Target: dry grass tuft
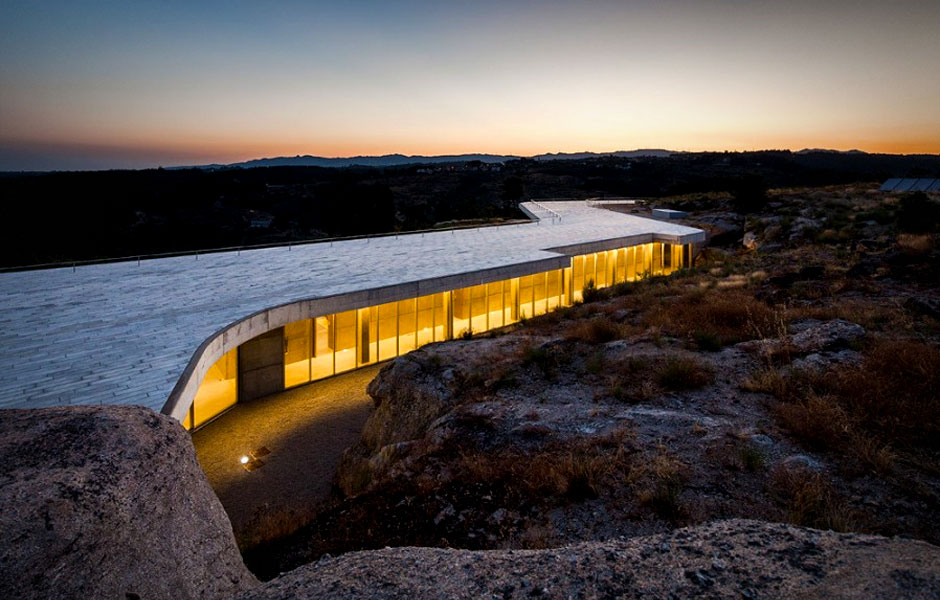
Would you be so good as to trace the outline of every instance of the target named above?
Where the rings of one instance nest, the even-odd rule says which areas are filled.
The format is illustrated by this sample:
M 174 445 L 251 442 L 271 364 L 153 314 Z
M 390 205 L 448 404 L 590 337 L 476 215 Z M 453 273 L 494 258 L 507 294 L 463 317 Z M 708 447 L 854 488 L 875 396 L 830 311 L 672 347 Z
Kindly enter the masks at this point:
M 711 350 L 761 336 L 776 329 L 778 319 L 772 309 L 743 289 L 732 289 L 716 290 L 700 288 L 684 294 L 678 299 L 656 311 L 650 312 L 645 318 L 647 325 L 660 327 L 665 333 L 691 339 L 702 345 L 702 349 Z
M 568 327 L 564 333 L 566 339 L 574 341 L 580 341 L 592 344 L 600 344 L 609 342 L 623 337 L 623 330 L 621 326 L 607 317 L 596 317 L 591 319 L 579 321 Z
M 794 470 L 779 468 L 770 473 L 769 490 L 784 506 L 787 521 L 796 525 L 842 532 L 858 530 L 860 525 L 858 516 L 821 473 L 804 470 Z
M 500 486 L 509 496 L 519 499 L 530 499 L 551 496 L 561 496 L 573 500 L 596 498 L 600 493 L 606 481 L 619 471 L 624 471 L 628 468 L 630 450 L 627 445 L 631 433 L 626 429 L 618 429 L 605 436 L 588 439 L 571 444 L 544 447 L 534 454 L 515 449 L 492 452 L 463 454 L 457 459 L 453 477 L 467 485 Z
M 712 368 L 693 356 L 670 356 L 657 368 L 656 381 L 662 388 L 672 391 L 682 391 L 700 388 L 714 381 L 714 373 Z
M 659 446 L 655 454 L 646 461 L 640 464 L 629 473 L 629 482 L 636 486 L 638 500 L 649 507 L 660 516 L 667 519 L 678 519 L 686 513 L 681 501 L 681 496 L 685 483 L 687 467 L 679 458 L 667 451 L 664 446 Z
M 825 449 L 840 442 L 849 432 L 852 426 L 848 415 L 845 410 L 833 397 L 810 392 L 806 398 L 795 402 L 783 403 L 775 407 L 775 415 L 780 423 L 800 441 L 812 448 Z
M 862 466 L 882 473 L 890 471 L 900 451 L 910 456 L 935 456 L 940 448 L 940 349 L 916 341 L 880 340 L 866 350 L 862 365 L 850 367 L 839 367 L 822 374 L 799 372 L 783 375 L 779 371 L 767 370 L 754 374 L 743 386 L 747 389 L 772 393 L 783 402 L 773 409 L 779 422 L 797 438 L 814 448 L 841 452 L 856 458 Z

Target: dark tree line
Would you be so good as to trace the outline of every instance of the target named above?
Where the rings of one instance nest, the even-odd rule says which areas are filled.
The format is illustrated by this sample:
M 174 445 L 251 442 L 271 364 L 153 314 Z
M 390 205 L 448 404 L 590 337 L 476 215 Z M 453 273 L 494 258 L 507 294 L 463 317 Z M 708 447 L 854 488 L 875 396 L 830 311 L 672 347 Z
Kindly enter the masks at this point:
M 742 212 L 759 209 L 768 187 L 829 185 L 904 177 L 940 176 L 940 156 L 907 156 L 770 151 L 751 153 L 709 153 L 679 154 L 666 158 L 597 158 L 553 161 L 513 160 L 497 169 L 476 161 L 438 165 L 411 165 L 383 168 L 264 167 L 210 170 L 186 169 L 18 174 L 0 174 L 0 244 L 3 266 L 7 266 L 294 241 L 318 238 L 421 229 L 455 221 L 520 218 L 517 203 L 528 198 L 614 196 L 654 197 L 697 192 L 728 191 Z

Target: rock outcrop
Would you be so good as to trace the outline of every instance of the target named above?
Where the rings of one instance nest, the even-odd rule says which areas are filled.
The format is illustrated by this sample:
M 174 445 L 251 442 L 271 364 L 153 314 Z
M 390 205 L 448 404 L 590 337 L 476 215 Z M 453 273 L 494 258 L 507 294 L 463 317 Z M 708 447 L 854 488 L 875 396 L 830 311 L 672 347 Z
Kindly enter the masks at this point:
M 152 599 L 227 598 L 258 583 L 243 564 L 227 516 L 200 468 L 187 433 L 174 420 L 140 407 L 85 407 L 0 411 L 0 515 L 0 598 L 81 598 Z
M 828 598 L 933 599 L 940 595 L 940 548 L 923 542 L 854 534 L 842 534 L 748 520 L 728 520 L 677 530 L 670 533 L 608 542 L 593 542 L 546 550 L 473 551 L 411 547 L 352 553 L 301 567 L 243 595 L 241 600 L 262 600 L 286 598 L 330 598 L 336 600 L 371 598 Z
M 808 361 L 808 366 L 816 365 L 820 366 L 830 363 L 848 363 L 857 362 L 859 355 L 855 352 L 835 356 L 835 352 L 863 338 L 866 333 L 864 328 L 857 324 L 841 319 L 822 321 L 808 319 L 793 323 L 790 327 L 791 334 L 781 338 L 768 338 L 748 341 L 737 344 L 738 348 L 760 355 L 770 356 L 786 352 L 795 356 L 824 354 L 824 356 L 834 355 L 833 360 L 826 361 L 816 355 Z

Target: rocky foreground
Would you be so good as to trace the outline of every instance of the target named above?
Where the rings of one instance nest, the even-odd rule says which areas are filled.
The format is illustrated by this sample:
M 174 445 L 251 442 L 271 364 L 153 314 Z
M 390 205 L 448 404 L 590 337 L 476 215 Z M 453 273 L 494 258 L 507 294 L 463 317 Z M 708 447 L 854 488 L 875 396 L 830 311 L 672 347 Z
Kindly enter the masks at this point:
M 276 598 L 681 597 L 822 597 L 933 598 L 940 594 L 940 548 L 924 542 L 853 534 L 840 534 L 746 520 L 723 521 L 630 540 L 585 543 L 547 550 L 474 551 L 424 548 L 403 548 L 351 553 L 336 558 L 324 557 L 262 585 L 244 568 L 227 519 L 200 469 L 188 436 L 176 422 L 145 409 L 129 407 L 72 407 L 0 412 L 0 531 L 0 598 Z
M 797 527 L 746 520 L 731 520 L 623 541 L 586 543 L 549 550 L 470 551 L 423 548 L 397 548 L 349 554 L 301 567 L 243 596 L 244 600 L 287 598 L 700 598 L 907 598 L 936 598 L 940 594 L 939 549 L 926 543 L 861 535 L 843 535 Z

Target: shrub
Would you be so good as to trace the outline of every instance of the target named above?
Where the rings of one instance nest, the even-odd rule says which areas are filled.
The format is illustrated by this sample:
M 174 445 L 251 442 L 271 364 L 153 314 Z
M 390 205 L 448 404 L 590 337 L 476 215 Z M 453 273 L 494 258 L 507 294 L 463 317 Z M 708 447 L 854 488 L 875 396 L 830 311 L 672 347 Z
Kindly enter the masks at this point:
M 596 375 L 604 372 L 607 366 L 607 361 L 603 352 L 598 352 L 593 354 L 585 360 L 585 367 L 588 372 Z
M 596 286 L 594 281 L 592 279 L 587 282 L 582 291 L 583 302 L 588 303 L 603 299 L 604 295 Z
M 795 525 L 844 532 L 856 530 L 860 527 L 855 513 L 847 503 L 820 473 L 804 470 L 794 470 L 779 468 L 772 472 L 769 483 L 769 491 L 783 503 L 787 521 Z
M 593 344 L 597 344 L 609 342 L 622 336 L 622 329 L 619 324 L 615 323 L 606 317 L 599 317 L 584 321 L 578 322 L 568 328 L 565 333 L 565 337 L 571 340 L 577 340 Z
M 927 457 L 923 464 L 928 465 L 940 447 L 940 349 L 920 342 L 899 340 L 879 340 L 866 351 L 861 365 L 837 367 L 824 374 L 795 372 L 784 377 L 765 375 L 751 378 L 751 386 L 762 387 L 782 400 L 773 411 L 779 422 L 797 438 L 816 448 L 842 452 L 855 457 L 863 466 L 882 472 L 890 469 L 898 452 L 905 452 L 911 458 L 926 452 Z
M 750 339 L 769 336 L 776 333 L 779 328 L 779 316 L 768 306 L 743 290 L 699 290 L 685 294 L 675 301 L 647 314 L 645 318 L 647 326 L 658 326 L 666 332 L 676 336 L 701 340 L 712 347 L 729 345 Z
M 549 376 L 553 372 L 556 365 L 556 360 L 552 353 L 546 347 L 524 346 L 521 352 L 522 356 L 522 364 L 525 366 L 533 366 L 540 370 L 545 376 Z
M 716 352 L 722 349 L 724 345 L 722 339 L 713 332 L 697 330 L 693 332 L 693 339 L 698 349 L 709 352 Z
M 905 195 L 901 198 L 897 212 L 898 229 L 906 233 L 928 233 L 937 230 L 940 223 L 940 203 L 933 201 L 924 192 L 916 192 Z
M 713 373 L 711 369 L 693 357 L 669 356 L 657 371 L 657 383 L 665 389 L 673 391 L 681 391 L 699 388 L 713 381 Z
M 802 401 L 783 403 L 775 407 L 775 414 L 779 422 L 797 438 L 809 446 L 818 449 L 823 449 L 839 444 L 839 439 L 847 434 L 851 427 L 848 416 L 843 408 L 832 397 L 811 393 Z
M 740 461 L 744 469 L 751 472 L 758 471 L 764 468 L 766 461 L 766 456 L 762 450 L 749 445 L 740 448 L 738 453 Z
M 668 453 L 663 447 L 659 447 L 656 454 L 640 467 L 631 472 L 631 477 L 639 486 L 637 497 L 642 503 L 647 505 L 662 518 L 673 519 L 680 517 L 685 511 L 680 499 L 685 483 L 685 465 L 676 457 Z

